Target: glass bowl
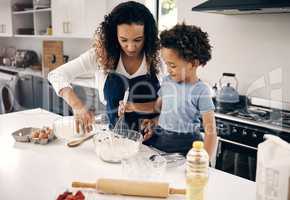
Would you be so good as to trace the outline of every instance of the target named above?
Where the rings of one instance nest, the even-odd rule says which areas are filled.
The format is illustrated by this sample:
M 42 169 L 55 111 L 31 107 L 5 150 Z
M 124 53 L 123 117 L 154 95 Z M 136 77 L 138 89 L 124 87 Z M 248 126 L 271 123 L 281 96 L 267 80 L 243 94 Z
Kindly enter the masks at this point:
M 110 130 L 101 130 L 96 132 L 96 134 L 93 139 L 95 146 L 95 150 L 98 157 L 102 160 L 106 162 L 115 163 L 120 163 L 122 159 L 124 159 L 129 158 L 137 153 L 138 153 L 141 144 L 143 140 L 143 138 L 142 134 L 136 131 L 132 130 L 126 130 L 118 131 L 117 129 L 116 133 Z
M 121 165 L 122 163 L 122 173 L 124 177 L 124 178 L 129 179 L 139 180 L 150 181 L 161 181 L 166 170 L 167 163 L 165 158 L 157 154 L 150 154 L 147 152 L 141 152 L 127 159 L 123 159 Z
M 57 138 L 61 139 L 70 140 L 74 140 L 72 139 L 83 137 L 85 134 L 82 129 L 79 129 L 79 132 L 77 132 L 75 120 L 73 116 L 64 116 L 66 117 L 61 117 L 55 120 L 53 124 L 53 129 L 55 134 Z

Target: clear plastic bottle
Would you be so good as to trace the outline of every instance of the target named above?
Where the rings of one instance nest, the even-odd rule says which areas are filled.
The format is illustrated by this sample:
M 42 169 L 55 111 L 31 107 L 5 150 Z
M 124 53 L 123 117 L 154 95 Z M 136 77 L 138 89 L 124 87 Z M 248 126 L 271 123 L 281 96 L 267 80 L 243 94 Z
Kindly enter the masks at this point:
M 206 187 L 208 180 L 209 161 L 209 157 L 205 149 L 204 150 L 204 145 L 202 141 L 197 141 L 193 142 L 193 148 L 189 151 L 187 155 L 186 168 L 186 186 L 187 184 L 186 193 L 186 200 L 204 200 L 205 187 Z

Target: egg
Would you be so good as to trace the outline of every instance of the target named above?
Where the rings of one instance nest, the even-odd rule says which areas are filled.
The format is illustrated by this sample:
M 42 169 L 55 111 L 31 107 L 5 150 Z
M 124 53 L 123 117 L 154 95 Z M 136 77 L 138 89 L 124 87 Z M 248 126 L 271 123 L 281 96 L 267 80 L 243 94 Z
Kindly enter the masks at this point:
M 39 133 L 38 129 L 37 131 L 32 132 L 31 137 L 34 138 L 39 138 L 40 133 Z

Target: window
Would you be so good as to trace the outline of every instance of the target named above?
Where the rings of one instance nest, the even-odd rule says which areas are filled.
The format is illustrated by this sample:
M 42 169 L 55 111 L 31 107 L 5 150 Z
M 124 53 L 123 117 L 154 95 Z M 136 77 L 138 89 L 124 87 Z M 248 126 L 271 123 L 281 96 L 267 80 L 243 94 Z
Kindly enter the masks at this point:
M 168 29 L 174 26 L 177 22 L 177 10 L 176 1 L 178 0 L 157 0 L 158 4 L 157 3 L 158 9 L 158 14 L 157 12 L 158 20 L 158 25 L 159 31 L 161 31 L 165 29 Z
M 174 26 L 177 22 L 177 5 L 176 7 L 177 0 L 145 0 L 145 4 L 149 9 L 152 13 L 154 17 L 158 24 L 158 28 L 160 32 L 161 31 L 165 29 L 168 29 Z

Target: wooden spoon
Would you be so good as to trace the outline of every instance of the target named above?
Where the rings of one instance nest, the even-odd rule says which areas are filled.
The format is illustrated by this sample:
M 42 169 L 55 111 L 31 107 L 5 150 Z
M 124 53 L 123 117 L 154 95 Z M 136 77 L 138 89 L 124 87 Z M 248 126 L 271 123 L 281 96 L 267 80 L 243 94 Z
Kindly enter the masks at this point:
M 94 138 L 92 137 L 96 134 L 92 134 L 87 136 L 86 136 L 80 139 L 69 141 L 67 144 L 68 147 L 76 147 L 80 145 L 84 142 L 92 138 Z

